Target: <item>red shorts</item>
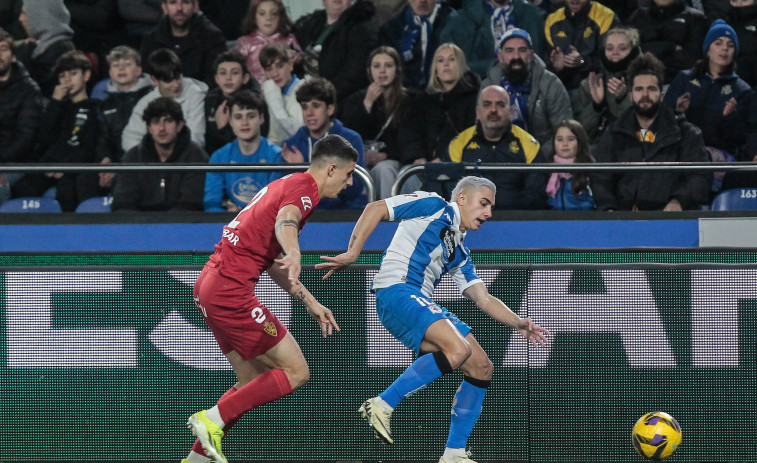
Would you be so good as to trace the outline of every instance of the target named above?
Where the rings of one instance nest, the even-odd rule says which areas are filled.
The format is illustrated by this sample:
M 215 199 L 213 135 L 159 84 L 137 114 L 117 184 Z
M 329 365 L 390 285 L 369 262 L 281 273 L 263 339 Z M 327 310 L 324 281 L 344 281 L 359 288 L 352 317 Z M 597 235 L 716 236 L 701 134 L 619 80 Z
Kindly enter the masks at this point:
M 206 266 L 198 278 L 194 286 L 194 300 L 196 305 L 212 332 L 224 355 L 234 350 L 245 360 L 251 359 L 268 351 L 280 342 L 287 333 L 286 327 L 258 299 L 250 288 L 220 275 L 217 269 Z

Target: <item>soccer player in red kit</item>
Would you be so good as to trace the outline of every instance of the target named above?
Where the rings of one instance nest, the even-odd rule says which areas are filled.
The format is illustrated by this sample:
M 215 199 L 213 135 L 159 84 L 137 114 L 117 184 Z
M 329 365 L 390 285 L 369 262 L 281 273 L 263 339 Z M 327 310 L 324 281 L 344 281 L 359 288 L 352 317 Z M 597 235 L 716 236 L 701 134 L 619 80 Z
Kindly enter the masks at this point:
M 288 175 L 269 184 L 260 190 L 249 203 L 223 230 L 222 238 L 194 285 L 194 301 L 236 374 L 238 382 L 220 398 L 214 407 L 192 414 L 187 424 L 198 438 L 184 463 L 206 463 L 212 459 L 219 463 L 228 462 L 221 450 L 221 439 L 226 431 L 249 410 L 288 395 L 305 384 L 309 378 L 309 367 L 297 342 L 282 323 L 260 302 L 254 292 L 255 285 L 263 271 L 267 271 L 272 280 L 305 306 L 311 316 L 317 320 L 324 337 L 340 330 L 330 310 L 319 303 L 299 280 L 301 268 L 298 235 L 321 198 L 334 198 L 351 183 L 358 154 L 349 142 L 337 135 L 328 135 L 314 144 L 309 171 Z

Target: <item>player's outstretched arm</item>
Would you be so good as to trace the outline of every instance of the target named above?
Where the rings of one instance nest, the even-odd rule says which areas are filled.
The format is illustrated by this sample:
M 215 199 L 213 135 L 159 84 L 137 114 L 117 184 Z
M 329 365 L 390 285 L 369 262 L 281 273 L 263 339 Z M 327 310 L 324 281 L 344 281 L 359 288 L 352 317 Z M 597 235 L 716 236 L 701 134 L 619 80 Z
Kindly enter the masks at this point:
M 269 275 L 275 283 L 296 299 L 303 303 L 311 316 L 318 321 L 319 325 L 324 337 L 331 335 L 335 331 L 340 331 L 340 328 L 333 316 L 331 310 L 322 305 L 299 281 L 292 283 L 289 277 L 289 271 L 278 262 L 282 259 L 277 259 L 271 267 L 267 271 Z
M 299 231 L 299 226 L 302 216 L 300 209 L 297 206 L 289 204 L 281 208 L 277 215 L 275 223 L 275 233 L 277 240 L 281 246 L 283 256 L 274 261 L 288 271 L 288 277 L 292 286 L 297 282 L 301 271 L 301 257 L 298 239 Z
M 357 222 L 351 235 L 347 251 L 334 257 L 326 256 L 320 257 L 327 262 L 316 264 L 315 268 L 328 270 L 323 279 L 327 278 L 336 272 L 349 266 L 357 260 L 367 240 L 381 221 L 389 219 L 389 213 L 385 201 L 379 200 L 367 205 Z
M 503 302 L 489 293 L 489 291 L 483 283 L 477 283 L 463 291 L 464 296 L 470 299 L 483 311 L 488 315 L 497 321 L 517 330 L 536 347 L 542 346 L 546 345 L 549 331 L 537 325 L 529 318 L 521 318 L 516 314 Z

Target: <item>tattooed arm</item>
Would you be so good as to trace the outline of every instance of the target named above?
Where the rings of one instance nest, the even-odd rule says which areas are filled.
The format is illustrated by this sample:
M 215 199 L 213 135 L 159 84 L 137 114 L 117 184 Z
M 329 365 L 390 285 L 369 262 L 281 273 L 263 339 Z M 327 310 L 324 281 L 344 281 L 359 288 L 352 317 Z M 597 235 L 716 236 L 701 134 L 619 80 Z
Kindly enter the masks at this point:
M 292 286 L 297 282 L 301 271 L 300 250 L 298 238 L 299 234 L 299 225 L 302 218 L 300 209 L 296 206 L 291 204 L 283 207 L 278 212 L 275 223 L 275 235 L 282 249 L 282 256 L 275 261 L 281 268 L 288 271 L 288 277 Z
M 382 220 L 388 220 L 390 216 L 386 204 L 382 199 L 371 203 L 367 205 L 357 222 L 351 235 L 347 251 L 339 255 L 333 257 L 325 256 L 320 257 L 327 262 L 317 264 L 314 268 L 329 270 L 322 278 L 326 279 L 334 273 L 349 266 L 357 260 L 368 238 Z
M 319 322 L 320 329 L 325 337 L 340 329 L 332 314 L 331 310 L 322 305 L 299 281 L 291 282 L 289 278 L 288 270 L 284 268 L 279 262 L 283 260 L 282 258 L 276 260 L 272 266 L 267 271 L 269 275 L 275 283 L 290 294 L 295 299 L 303 303 L 311 316 Z

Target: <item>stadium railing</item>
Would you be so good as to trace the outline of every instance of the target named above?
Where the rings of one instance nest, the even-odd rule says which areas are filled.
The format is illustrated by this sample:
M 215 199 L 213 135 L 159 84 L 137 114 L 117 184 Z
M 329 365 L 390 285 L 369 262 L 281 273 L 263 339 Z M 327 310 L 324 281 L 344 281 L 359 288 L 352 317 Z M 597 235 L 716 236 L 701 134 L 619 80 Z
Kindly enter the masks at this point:
M 309 168 L 309 164 L 304 163 L 294 164 L 225 164 L 190 163 L 182 164 L 146 163 L 122 164 L 111 163 L 107 164 L 75 163 L 61 164 L 17 163 L 13 164 L 4 164 L 1 170 L 5 173 L 17 172 L 22 173 L 34 173 L 57 172 L 67 173 L 88 172 L 116 172 L 155 171 L 177 172 L 188 171 L 219 172 L 269 172 L 273 171 L 296 172 L 304 172 Z M 364 181 L 368 203 L 376 200 L 376 188 L 371 176 L 366 169 L 358 165 L 354 174 Z
M 721 163 L 706 162 L 698 163 L 676 162 L 635 162 L 633 163 L 616 163 L 558 164 L 549 163 L 529 164 L 516 163 L 496 164 L 483 163 L 479 164 L 466 164 L 465 170 L 467 174 L 478 174 L 490 172 L 541 172 L 545 173 L 562 172 L 581 172 L 622 171 L 626 170 L 637 171 L 660 171 L 677 170 L 689 172 L 736 172 L 757 171 L 757 162 Z M 407 168 L 399 174 L 392 188 L 392 195 L 399 194 L 402 186 L 410 177 L 424 172 L 425 165 L 421 164 Z

